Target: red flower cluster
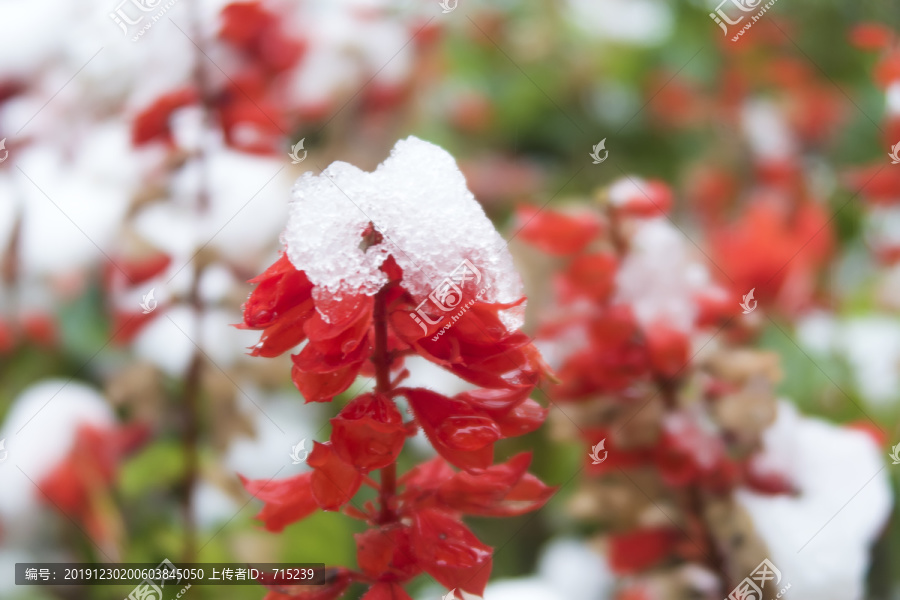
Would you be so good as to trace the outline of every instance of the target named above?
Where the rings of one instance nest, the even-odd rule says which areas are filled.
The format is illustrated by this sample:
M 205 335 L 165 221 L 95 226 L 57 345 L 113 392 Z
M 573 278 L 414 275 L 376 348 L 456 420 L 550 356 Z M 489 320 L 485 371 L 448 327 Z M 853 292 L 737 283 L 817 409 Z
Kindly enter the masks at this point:
M 571 213 L 522 211 L 524 239 L 562 261 L 555 279 L 555 317 L 541 327 L 537 338 L 565 347 L 566 354 L 558 371 L 562 383 L 551 391 L 552 398 L 563 403 L 593 404 L 598 410 L 578 409 L 576 415 L 593 414 L 579 425 L 585 441 L 592 446 L 603 439 L 604 460 L 588 462 L 585 470 L 592 477 L 623 473 L 652 473 L 674 497 L 696 494 L 717 496 L 728 494 L 739 485 L 764 493 L 782 493 L 791 489 L 785 480 L 755 473 L 750 455 L 729 445 L 730 437 L 703 408 L 679 406 L 679 391 L 690 378 L 696 380 L 696 368 L 689 368 L 691 332 L 738 312 L 737 302 L 724 303 L 708 290 L 699 289 L 693 301 L 698 311 L 690 330 L 683 331 L 661 321 L 643 325 L 636 317 L 634 308 L 616 297 L 617 276 L 631 249 L 627 233 L 644 219 L 660 215 L 670 204 L 671 194 L 658 183 L 651 195 L 669 202 L 612 202 L 603 218 L 592 212 Z M 610 565 L 619 574 L 636 574 L 674 557 L 687 561 L 701 561 L 716 550 L 703 546 L 710 537 L 703 534 L 702 516 L 691 513 L 684 515 L 687 531 L 671 526 L 662 527 L 646 525 L 615 527 L 609 538 Z M 722 397 L 738 388 L 732 382 L 716 379 L 714 374 L 704 373 L 703 401 L 713 405 Z M 642 410 L 657 399 L 659 408 Z M 646 207 L 651 204 L 658 207 L 654 216 Z
M 252 282 L 258 284 L 245 306 L 243 328 L 262 330 L 261 340 L 252 350 L 253 355 L 274 357 L 305 343 L 293 359 L 292 379 L 307 401 L 326 402 L 347 389 L 359 374 L 376 377 L 375 390 L 352 399 L 332 421 L 330 441 L 316 444 L 307 461 L 312 471 L 282 481 L 244 480 L 246 489 L 266 503 L 258 517 L 269 531 L 277 532 L 317 510 L 339 510 L 367 522 L 372 528 L 357 537 L 359 571 L 337 567 L 329 584 L 289 588 L 270 581 L 268 600 L 298 599 L 323 600 L 338 598 L 353 580 L 371 585 L 365 600 L 408 599 L 402 584 L 424 572 L 451 589 L 482 595 L 491 567 L 491 549 L 478 541 L 460 520 L 462 515 L 500 516 L 517 515 L 541 507 L 554 491 L 526 472 L 531 456 L 520 454 L 504 463 L 493 466 L 495 441 L 534 431 L 546 418 L 546 410 L 528 397 L 546 368 L 525 334 L 507 330 L 499 315 L 512 306 L 475 301 L 438 337 L 442 324 L 435 313 L 416 320 L 417 303 L 404 287 L 403 273 L 391 256 L 381 266 L 389 281 L 373 296 L 361 294 L 328 303 L 328 321 L 318 312 L 313 283 L 284 256 Z M 481 388 L 450 397 L 425 389 L 398 386 L 405 376 L 404 357 L 422 356 Z M 405 442 L 420 426 L 440 456 L 397 478 L 395 462 Z M 352 504 L 356 493 L 365 484 L 377 489 L 379 503 Z M 382 236 L 371 225 L 362 235 L 367 247 L 381 243 Z M 413 418 L 406 422 L 394 401 L 401 396 L 408 402 Z M 380 469 L 379 483 L 368 475 Z M 463 294 L 473 292 L 470 286 L 462 286 Z
M 267 10 L 258 2 L 238 2 L 226 6 L 222 12 L 222 25 L 218 38 L 236 53 L 242 63 L 241 71 L 228 78 L 227 84 L 213 93 L 206 89 L 203 93 L 193 86 L 186 86 L 163 95 L 141 111 L 134 120 L 131 139 L 136 146 L 159 140 L 172 145 L 169 121 L 174 112 L 183 107 L 205 103 L 217 114 L 226 142 L 231 146 L 247 152 L 269 153 L 278 150 L 285 131 L 293 125 L 288 123 L 286 107 L 275 100 L 274 87 L 278 76 L 298 63 L 305 53 L 306 40 L 291 38 L 282 28 L 278 15 Z

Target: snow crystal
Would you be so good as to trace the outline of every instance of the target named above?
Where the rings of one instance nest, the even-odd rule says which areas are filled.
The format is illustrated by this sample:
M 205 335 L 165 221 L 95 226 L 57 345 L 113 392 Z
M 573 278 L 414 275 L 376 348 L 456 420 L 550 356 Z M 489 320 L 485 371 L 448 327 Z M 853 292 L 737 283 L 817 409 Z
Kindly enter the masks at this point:
M 486 289 L 482 298 L 489 302 L 512 302 L 522 296 L 522 284 L 502 237 L 498 234 L 471 192 L 451 155 L 436 145 L 411 137 L 397 143 L 386 161 L 370 174 L 344 162 L 334 162 L 319 175 L 306 173 L 294 186 L 287 227 L 282 237 L 292 264 L 306 274 L 317 287 L 314 293 L 323 317 L 329 318 L 329 298 L 336 300 L 360 293 L 373 296 L 386 282 L 386 276 L 378 269 L 390 254 L 404 271 L 404 286 L 419 303 L 467 260 L 479 271 L 478 290 Z M 362 236 L 371 221 L 384 238 L 380 244 L 361 249 Z M 521 308 L 504 316 L 507 327 L 515 328 L 521 325 Z

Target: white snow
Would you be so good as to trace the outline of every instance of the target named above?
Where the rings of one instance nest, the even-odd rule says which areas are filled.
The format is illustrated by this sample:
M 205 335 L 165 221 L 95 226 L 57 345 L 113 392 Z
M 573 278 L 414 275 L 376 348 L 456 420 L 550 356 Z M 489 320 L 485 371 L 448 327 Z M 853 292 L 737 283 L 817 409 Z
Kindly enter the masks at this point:
M 567 5 L 569 19 L 575 25 L 595 37 L 629 44 L 650 46 L 658 44 L 670 36 L 673 29 L 673 15 L 667 3 L 656 0 L 605 0 L 598 5 L 597 0 L 568 0 Z
M 110 426 L 115 422 L 112 411 L 100 393 L 87 385 L 62 379 L 46 379 L 27 388 L 14 400 L 0 431 L 0 440 L 6 440 L 7 461 L 0 463 L 0 516 L 6 519 L 17 519 L 32 508 L 39 493 L 32 482 L 38 482 L 68 455 L 74 443 L 76 431 L 81 425 Z
M 753 152 L 758 158 L 770 161 L 790 158 L 796 154 L 796 144 L 793 136 L 785 120 L 782 112 L 773 102 L 764 100 L 754 100 L 743 104 L 741 116 L 741 126 L 743 135 L 747 140 Z
M 684 332 L 690 332 L 697 315 L 696 293 L 712 285 L 707 268 L 694 258 L 686 237 L 661 217 L 637 222 L 629 252 L 616 275 L 616 285 L 615 300 L 632 306 L 639 323 L 646 328 L 661 320 L 671 326 Z
M 469 260 L 483 277 L 478 286 L 491 286 L 483 298 L 491 303 L 516 301 L 522 294 L 522 284 L 505 244 L 470 191 L 452 156 L 440 147 L 413 137 L 397 142 L 389 157 L 371 174 L 344 162 L 334 162 L 319 175 L 307 173 L 295 183 L 288 222 L 283 238 L 289 259 L 297 269 L 305 271 L 316 287 L 317 307 L 327 319 L 330 309 L 324 302 L 361 292 L 373 296 L 387 279 L 378 268 L 390 254 L 404 271 L 404 286 L 418 302 L 462 265 L 464 259 Z M 383 243 L 360 250 L 361 235 L 371 221 L 384 236 Z M 519 310 L 509 316 L 508 327 L 518 327 L 521 323 Z
M 886 107 L 886 112 L 892 115 L 896 115 L 900 114 L 900 83 L 896 82 L 887 87 L 885 99 Z
M 269 478 L 277 475 L 279 479 L 295 475 L 310 468 L 304 463 L 294 465 L 290 455 L 293 446 L 305 439 L 304 449 L 312 451 L 314 441 L 323 442 L 328 439 L 328 433 L 320 407 L 298 404 L 295 393 L 269 393 L 248 382 L 240 381 L 241 388 L 247 395 L 237 391 L 237 399 L 241 413 L 251 420 L 256 433 L 255 437 L 238 437 L 232 441 L 223 459 L 226 471 L 238 473 L 249 478 Z M 274 421 L 283 432 L 275 428 Z
M 863 316 L 855 316 L 839 319 L 825 313 L 813 313 L 798 324 L 798 339 L 803 346 L 820 355 L 841 357 L 849 364 L 856 389 L 867 403 L 874 406 L 888 406 L 900 397 L 900 320 L 891 315 L 875 313 Z
M 791 583 L 790 597 L 800 600 L 854 600 L 862 598 L 871 545 L 884 527 L 891 510 L 893 500 L 883 451 L 867 434 L 831 424 L 825 421 L 800 415 L 792 404 L 781 400 L 776 421 L 763 435 L 764 449 L 760 459 L 761 468 L 785 474 L 799 490 L 799 496 L 765 496 L 744 490 L 738 492 L 738 500 L 749 512 L 759 533 L 768 546 L 770 559 L 782 572 L 784 585 Z

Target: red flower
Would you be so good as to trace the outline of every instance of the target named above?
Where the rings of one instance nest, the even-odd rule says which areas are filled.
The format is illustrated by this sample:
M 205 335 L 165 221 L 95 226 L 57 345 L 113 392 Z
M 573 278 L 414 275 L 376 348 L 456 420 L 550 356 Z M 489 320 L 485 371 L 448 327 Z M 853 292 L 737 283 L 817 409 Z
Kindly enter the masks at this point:
M 406 581 L 421 573 L 421 568 L 411 546 L 411 528 L 407 525 L 399 523 L 392 523 L 355 535 L 357 550 L 357 559 L 360 569 L 373 578 L 388 581 Z
M 586 254 L 578 256 L 571 261 L 560 279 L 561 297 L 561 302 L 569 302 L 578 297 L 586 297 L 600 304 L 608 300 L 614 288 L 614 279 L 618 266 L 618 262 L 615 256 L 609 253 L 598 253 L 594 254 Z
M 777 299 L 782 308 L 792 313 L 811 302 L 816 271 L 831 253 L 833 238 L 828 216 L 821 206 L 810 202 L 801 204 L 791 211 L 772 202 L 761 201 L 751 205 L 739 221 L 730 227 L 713 234 L 712 245 L 716 263 L 734 282 L 731 287 L 735 294 L 745 294 L 754 287 L 760 303 Z
M 862 23 L 855 26 L 850 30 L 849 39 L 854 46 L 863 50 L 880 50 L 886 48 L 893 40 L 895 36 L 894 32 L 886 26 L 879 23 Z
M 370 588 L 361 600 L 413 600 L 405 591 L 402 586 L 396 583 L 378 583 Z
M 132 143 L 138 146 L 154 141 L 162 141 L 168 144 L 172 143 L 169 121 L 173 113 L 180 108 L 196 103 L 198 99 L 198 93 L 192 88 L 183 88 L 163 95 L 138 114 L 132 126 Z
M 559 212 L 527 206 L 517 209 L 517 218 L 522 224 L 518 234 L 524 240 L 552 256 L 566 256 L 581 252 L 595 238 L 600 234 L 602 229 L 600 221 L 592 213 L 586 212 L 574 215 L 566 215 Z
M 646 347 L 641 341 L 639 327 L 630 308 L 623 305 L 615 305 L 581 320 L 587 335 L 587 345 L 568 357 L 559 371 L 559 377 L 563 383 L 553 390 L 553 397 L 563 400 L 574 400 L 598 393 L 620 392 L 649 373 L 649 360 Z M 538 335 L 552 337 L 555 328 L 547 326 Z
M 407 430 L 402 422 L 402 416 L 394 403 L 390 399 L 378 394 L 363 394 L 352 401 L 331 421 L 333 429 L 331 437 L 335 452 L 345 462 L 364 472 L 385 467 L 395 461 L 401 450 L 407 434 Z
M 272 357 L 303 345 L 292 357 L 292 379 L 307 401 L 330 401 L 362 374 L 374 378 L 375 390 L 352 399 L 332 420 L 330 441 L 316 444 L 307 461 L 313 472 L 279 482 L 244 481 L 246 488 L 266 503 L 258 517 L 274 532 L 316 510 L 342 511 L 369 524 L 369 530 L 356 536 L 359 572 L 337 571 L 333 583 L 319 591 L 270 587 L 269 600 L 303 599 L 329 600 L 338 596 L 352 579 L 370 584 L 367 600 L 408 599 L 401 585 L 425 571 L 445 586 L 481 595 L 491 570 L 491 549 L 478 541 L 460 520 L 463 514 L 490 516 L 517 515 L 541 507 L 554 491 L 526 472 L 531 456 L 521 454 L 503 465 L 492 465 L 494 442 L 533 431 L 546 419 L 547 410 L 528 397 L 542 374 L 549 372 L 529 338 L 503 320 L 525 300 L 504 303 L 487 301 L 476 286 L 483 278 L 477 268 L 442 300 L 454 308 L 452 313 L 429 292 L 430 308 L 412 292 L 421 293 L 421 279 L 407 280 L 395 257 L 385 252 L 386 239 L 371 222 L 360 232 L 359 251 L 385 254 L 376 263 L 380 272 L 369 273 L 384 283 L 372 294 L 368 287 L 335 293 L 315 287 L 315 269 L 298 270 L 285 253 L 256 280 L 257 285 L 244 307 L 243 328 L 262 331 L 259 343 L 252 348 L 252 355 Z M 426 389 L 397 387 L 405 376 L 404 357 L 421 355 L 480 388 L 450 397 Z M 398 478 L 396 463 L 404 442 L 421 427 L 441 457 Z M 376 489 L 378 506 L 371 502 L 349 506 L 363 483 Z M 400 395 L 408 400 L 413 418 L 406 424 L 394 401 Z M 254 12 L 247 33 L 239 27 L 229 35 L 244 41 L 259 26 Z M 464 470 L 455 473 L 448 462 Z M 592 290 L 598 286 L 586 276 Z
M 248 480 L 240 477 L 245 489 L 257 498 L 265 502 L 264 508 L 257 514 L 256 518 L 263 521 L 267 530 L 273 532 L 281 532 L 285 526 L 302 519 L 314 512 L 319 506 L 312 494 L 311 480 L 313 473 L 305 473 L 283 480 Z
M 109 540 L 113 531 L 102 505 L 104 496 L 111 493 L 110 487 L 115 477 L 120 461 L 127 455 L 142 445 L 147 438 L 149 431 L 144 425 L 135 425 L 113 428 L 102 428 L 90 425 L 81 425 L 76 432 L 74 444 L 68 455 L 36 484 L 43 494 L 42 499 L 69 517 L 74 518 L 84 525 L 91 537 L 101 540 Z
M 507 434 L 520 435 L 535 430 L 546 418 L 546 410 L 519 394 L 496 392 L 466 393 L 451 398 L 423 389 L 400 388 L 396 391 L 408 399 L 419 423 L 435 448 L 446 460 L 465 470 L 476 471 L 487 468 L 493 461 L 493 444 Z M 492 398 L 495 402 L 498 396 L 512 397 L 512 402 L 493 410 L 486 410 L 478 403 L 483 402 L 489 406 Z
M 266 583 L 266 578 L 260 581 L 270 590 L 262 600 L 335 600 L 343 595 L 347 588 L 353 580 L 352 574 L 348 569 L 341 567 L 328 569 L 324 574 L 323 583 L 316 585 L 289 585 Z M 316 578 L 324 572 L 320 569 L 316 569 Z
M 330 443 L 322 444 L 316 442 L 306 462 L 314 469 L 310 483 L 312 496 L 323 510 L 337 510 L 343 505 L 349 502 L 358 490 L 362 482 L 362 475 L 351 465 L 341 460 Z
M 619 180 L 609 190 L 611 207 L 618 213 L 629 216 L 647 218 L 665 215 L 671 210 L 673 203 L 673 194 L 671 188 L 661 180 L 651 180 L 645 181 L 638 178 L 627 177 Z
M 460 522 L 439 511 L 426 509 L 417 512 L 414 517 L 411 534 L 411 547 L 423 569 L 448 589 L 454 588 L 477 595 L 482 596 L 491 571 L 491 549 L 483 544 Z
M 610 535 L 609 546 L 610 567 L 616 573 L 622 575 L 633 574 L 644 570 L 657 564 L 674 552 L 680 537 L 678 530 L 671 527 L 658 527 L 636 530 L 630 532 Z
M 690 342 L 686 334 L 663 323 L 657 323 L 645 330 L 645 335 L 649 360 L 651 366 L 656 373 L 666 378 L 674 377 L 686 367 L 690 358 Z

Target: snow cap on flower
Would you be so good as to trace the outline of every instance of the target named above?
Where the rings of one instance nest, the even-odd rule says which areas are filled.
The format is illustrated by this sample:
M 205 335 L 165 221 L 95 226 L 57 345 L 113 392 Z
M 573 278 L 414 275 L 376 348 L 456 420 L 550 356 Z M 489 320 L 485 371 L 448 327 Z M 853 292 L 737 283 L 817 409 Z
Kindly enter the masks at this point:
M 295 268 L 304 272 L 314 286 L 313 296 L 317 309 L 327 321 L 330 317 L 329 304 L 360 293 L 373 296 L 387 281 L 387 276 L 380 268 L 390 254 L 403 271 L 403 286 L 419 303 L 467 259 L 484 277 L 478 286 L 487 289 L 481 300 L 487 302 L 512 303 L 522 297 L 522 285 L 504 241 L 495 229 L 470 191 L 452 156 L 440 147 L 412 136 L 397 143 L 388 158 L 373 173 L 365 172 L 347 163 L 335 161 L 318 176 L 307 172 L 294 186 L 288 224 L 282 238 L 289 258 Z M 367 247 L 359 242 L 370 224 L 384 237 L 381 243 Z M 504 311 L 504 323 L 510 330 L 520 327 L 521 305 L 515 313 Z
M 784 401 L 779 403 L 777 420 L 763 435 L 763 452 L 758 458 L 760 470 L 785 474 L 798 490 L 797 496 L 769 496 L 745 490 L 738 491 L 738 499 L 751 515 L 759 533 L 768 546 L 771 559 L 789 579 L 792 597 L 828 600 L 851 600 L 863 597 L 871 547 L 879 536 L 889 517 L 893 503 L 889 475 L 885 467 L 885 454 L 867 434 L 801 415 L 792 404 Z

